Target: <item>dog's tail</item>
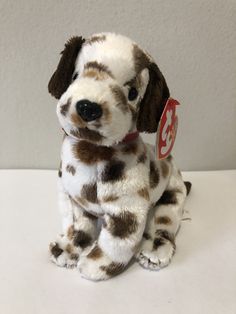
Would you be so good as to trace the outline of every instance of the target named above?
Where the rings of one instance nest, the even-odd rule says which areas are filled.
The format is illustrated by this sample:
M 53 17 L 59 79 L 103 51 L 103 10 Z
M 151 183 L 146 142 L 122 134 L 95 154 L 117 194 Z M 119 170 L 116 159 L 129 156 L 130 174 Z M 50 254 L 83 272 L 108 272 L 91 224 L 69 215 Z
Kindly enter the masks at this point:
M 184 181 L 185 186 L 187 191 L 187 195 L 189 195 L 192 185 L 192 183 L 188 181 Z

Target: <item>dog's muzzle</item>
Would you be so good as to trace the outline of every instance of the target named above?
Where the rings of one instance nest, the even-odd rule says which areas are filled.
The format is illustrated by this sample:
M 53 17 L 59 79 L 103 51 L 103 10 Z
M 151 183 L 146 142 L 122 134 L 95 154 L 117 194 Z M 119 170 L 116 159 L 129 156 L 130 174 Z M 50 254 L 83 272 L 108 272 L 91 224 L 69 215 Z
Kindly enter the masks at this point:
M 102 115 L 102 109 L 100 105 L 94 102 L 90 102 L 89 100 L 85 99 L 83 100 L 81 100 L 76 103 L 76 110 L 77 112 L 83 120 L 87 122 L 95 120 L 101 117 Z

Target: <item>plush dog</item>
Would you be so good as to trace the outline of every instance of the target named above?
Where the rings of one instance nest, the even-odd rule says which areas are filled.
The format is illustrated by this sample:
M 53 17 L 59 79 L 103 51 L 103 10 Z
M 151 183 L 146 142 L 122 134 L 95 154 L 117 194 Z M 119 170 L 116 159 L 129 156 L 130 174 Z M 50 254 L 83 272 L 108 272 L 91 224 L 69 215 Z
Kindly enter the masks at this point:
M 135 43 L 126 37 L 112 33 L 100 33 L 92 36 L 86 40 L 81 37 L 73 37 L 66 44 L 57 68 L 48 85 L 49 92 L 58 99 L 57 110 L 59 121 L 65 133 L 62 148 L 59 176 L 59 205 L 62 216 L 63 234 L 54 242 L 50 246 L 51 259 L 59 266 L 71 267 L 77 266 L 82 276 L 92 280 L 103 280 L 122 272 L 134 256 L 140 265 L 148 269 L 157 270 L 168 265 L 175 251 L 175 236 L 180 226 L 185 199 L 192 184 L 183 181 L 182 177 L 171 156 L 163 160 L 157 160 L 153 147 L 143 142 L 138 132 L 156 132 L 163 109 L 170 95 L 166 82 L 157 65 L 148 53 L 143 50 Z

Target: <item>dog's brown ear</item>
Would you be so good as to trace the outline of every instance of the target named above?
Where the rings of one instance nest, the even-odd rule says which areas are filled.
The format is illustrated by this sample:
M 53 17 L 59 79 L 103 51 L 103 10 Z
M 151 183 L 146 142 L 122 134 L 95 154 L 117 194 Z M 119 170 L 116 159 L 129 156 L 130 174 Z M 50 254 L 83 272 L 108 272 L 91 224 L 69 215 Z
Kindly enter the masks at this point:
M 49 82 L 48 86 L 48 90 L 55 98 L 59 99 L 61 96 L 66 90 L 70 84 L 71 82 L 75 66 L 75 62 L 78 54 L 85 40 L 81 37 L 71 37 L 65 45 L 64 49 L 61 53 L 62 55 L 56 70 L 52 76 Z
M 160 119 L 166 102 L 170 95 L 169 90 L 164 77 L 156 64 L 152 62 L 148 65 L 149 73 L 149 82 L 146 89 L 144 96 L 140 104 L 140 106 L 137 121 L 137 130 L 141 132 L 153 133 L 157 131 L 158 124 Z

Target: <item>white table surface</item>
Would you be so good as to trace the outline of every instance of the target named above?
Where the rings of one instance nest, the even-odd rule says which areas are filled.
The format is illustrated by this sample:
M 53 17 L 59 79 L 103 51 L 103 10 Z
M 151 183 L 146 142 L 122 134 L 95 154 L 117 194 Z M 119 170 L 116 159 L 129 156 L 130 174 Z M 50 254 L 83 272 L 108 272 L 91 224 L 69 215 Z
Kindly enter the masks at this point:
M 48 260 L 48 244 L 60 231 L 60 223 L 57 205 L 56 179 L 57 175 L 55 171 L 25 170 L 0 170 L 0 242 L 1 246 L 0 265 L 0 314 L 45 314 L 49 313 L 56 314 L 86 313 L 107 314 L 151 313 L 172 314 L 198 313 L 205 314 L 236 314 L 236 171 L 200 172 L 190 172 L 184 173 L 184 178 L 191 181 L 193 185 L 191 193 L 185 205 L 186 215 L 192 219 L 183 221 L 181 229 L 177 238 L 177 252 L 170 266 L 158 272 L 145 271 L 136 262 L 124 273 L 109 281 L 96 283 L 82 279 L 76 269 L 70 270 L 57 267 Z

